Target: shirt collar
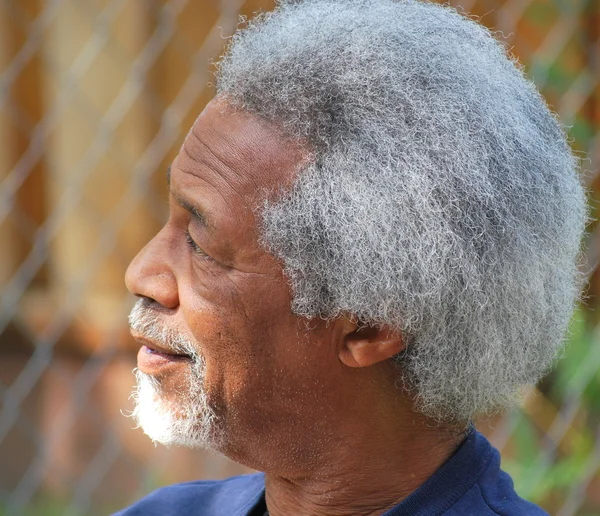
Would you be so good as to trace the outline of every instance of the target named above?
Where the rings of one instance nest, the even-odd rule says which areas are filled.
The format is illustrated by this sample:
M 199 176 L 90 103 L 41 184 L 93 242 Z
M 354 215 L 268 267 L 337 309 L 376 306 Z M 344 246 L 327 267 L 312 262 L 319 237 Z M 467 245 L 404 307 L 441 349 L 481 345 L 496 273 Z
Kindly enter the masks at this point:
M 488 467 L 495 457 L 493 448 L 484 436 L 471 427 L 467 436 L 451 457 L 421 486 L 398 505 L 386 512 L 383 516 L 398 516 L 410 514 L 412 516 L 432 516 L 442 514 L 459 501 L 479 479 Z

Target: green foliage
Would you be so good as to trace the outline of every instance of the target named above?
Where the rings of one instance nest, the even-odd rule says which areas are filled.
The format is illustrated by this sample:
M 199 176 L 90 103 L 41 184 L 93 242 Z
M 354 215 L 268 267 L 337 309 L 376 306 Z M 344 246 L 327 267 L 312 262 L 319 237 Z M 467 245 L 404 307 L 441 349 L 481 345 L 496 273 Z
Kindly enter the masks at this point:
M 69 514 L 67 509 L 68 503 L 55 500 L 46 499 L 30 503 L 26 508 L 19 509 L 18 516 L 68 516 Z M 16 516 L 17 514 L 8 507 L 0 502 L 0 516 Z
M 585 313 L 581 307 L 575 314 L 570 325 L 569 338 L 564 354 L 548 381 L 547 399 L 557 410 L 553 420 L 559 422 L 569 413 L 565 408 L 574 407 L 574 417 L 566 421 L 566 432 L 560 442 L 552 442 L 547 434 L 548 428 L 540 428 L 529 414 L 520 412 L 515 415 L 516 421 L 512 438 L 511 453 L 503 457 L 503 467 L 513 478 L 517 490 L 521 496 L 541 505 L 547 505 L 549 500 L 564 500 L 571 488 L 585 480 L 590 470 L 595 438 L 591 430 L 597 426 L 600 412 L 600 347 L 596 344 L 597 336 L 586 320 Z

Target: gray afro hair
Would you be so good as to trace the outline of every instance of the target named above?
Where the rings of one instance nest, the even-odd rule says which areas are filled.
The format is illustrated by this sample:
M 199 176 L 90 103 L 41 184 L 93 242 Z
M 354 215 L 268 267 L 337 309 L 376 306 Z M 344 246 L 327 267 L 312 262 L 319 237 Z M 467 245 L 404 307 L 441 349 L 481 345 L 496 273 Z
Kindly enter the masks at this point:
M 311 156 L 290 190 L 261 208 L 262 233 L 266 247 L 282 261 L 293 292 L 292 312 L 307 318 L 351 316 L 361 324 L 399 329 L 407 346 L 398 358 L 399 384 L 412 391 L 418 411 L 440 421 L 467 421 L 478 415 L 494 412 L 513 401 L 524 385 L 535 383 L 548 371 L 561 347 L 579 290 L 578 255 L 587 212 L 575 160 L 562 129 L 537 90 L 487 29 L 449 7 L 413 0 L 310 0 L 280 2 L 274 12 L 261 14 L 235 35 L 217 70 L 218 93 L 235 106 L 279 125 L 288 135 L 310 144 Z

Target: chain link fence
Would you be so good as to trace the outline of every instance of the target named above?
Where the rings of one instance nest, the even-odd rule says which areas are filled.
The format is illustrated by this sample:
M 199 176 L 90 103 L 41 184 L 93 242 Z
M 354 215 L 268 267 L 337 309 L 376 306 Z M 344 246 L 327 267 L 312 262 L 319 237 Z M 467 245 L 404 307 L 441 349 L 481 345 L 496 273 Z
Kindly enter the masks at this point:
M 107 514 L 163 484 L 206 477 L 217 478 L 245 471 L 226 459 L 196 451 L 156 448 L 120 412 L 128 409 L 137 347 L 129 337 L 125 319 L 133 302 L 121 280 L 128 262 L 165 220 L 167 209 L 164 173 L 193 121 L 212 95 L 210 61 L 218 56 L 241 16 L 272 7 L 272 2 L 257 0 L 128 0 L 0 0 L 0 514 L 64 515 Z M 512 474 L 519 492 L 559 516 L 600 514 L 600 319 L 596 310 L 600 281 L 595 267 L 600 258 L 600 228 L 590 225 L 585 270 L 589 277 L 588 298 L 574 318 L 565 356 L 555 371 L 525 398 L 522 408 L 498 419 L 481 422 L 482 429 L 503 452 L 504 467 Z M 569 129 L 596 212 L 600 181 L 597 170 L 600 159 L 600 0 L 465 0 L 454 4 L 499 33 L 522 62 Z

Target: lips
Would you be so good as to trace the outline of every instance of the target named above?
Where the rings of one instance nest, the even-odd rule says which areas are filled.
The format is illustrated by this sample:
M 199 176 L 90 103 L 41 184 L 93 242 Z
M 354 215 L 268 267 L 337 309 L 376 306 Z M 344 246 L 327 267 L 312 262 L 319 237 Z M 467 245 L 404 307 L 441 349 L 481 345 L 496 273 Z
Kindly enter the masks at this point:
M 172 367 L 179 364 L 192 362 L 192 358 L 189 355 L 177 352 L 173 350 L 165 348 L 146 338 L 133 332 L 132 333 L 133 338 L 142 345 L 137 356 L 138 368 L 143 372 L 150 374 L 157 374 L 166 368 Z

